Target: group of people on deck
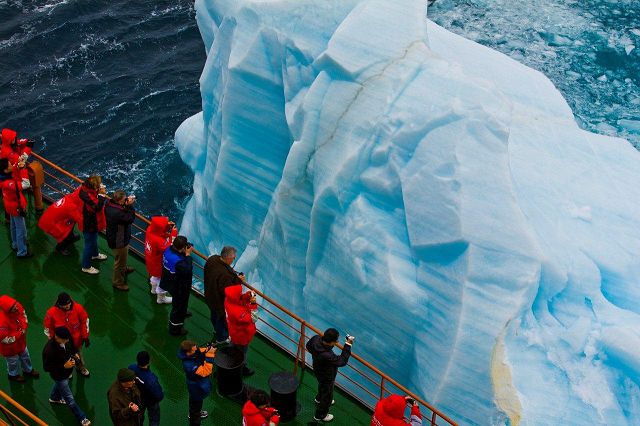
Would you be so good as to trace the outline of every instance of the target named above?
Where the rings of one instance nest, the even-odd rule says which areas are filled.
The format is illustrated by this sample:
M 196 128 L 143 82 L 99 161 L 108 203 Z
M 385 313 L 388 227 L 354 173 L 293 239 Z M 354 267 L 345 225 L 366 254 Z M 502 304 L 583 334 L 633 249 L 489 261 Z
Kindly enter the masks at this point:
M 248 348 L 255 334 L 258 311 L 256 296 L 251 290 L 244 291 L 245 275 L 233 268 L 237 253 L 235 247 L 225 246 L 220 253 L 209 257 L 204 266 L 204 295 L 215 337 L 211 344 L 201 347 L 191 340 L 183 340 L 178 351 L 186 377 L 189 400 L 188 420 L 190 425 L 199 425 L 208 415 L 202 405 L 211 392 L 211 376 L 217 347 L 235 345 L 244 355 L 243 376 L 251 376 L 256 372 L 247 365 Z M 98 233 L 104 231 L 114 258 L 112 285 L 116 291 L 129 291 L 128 275 L 135 270 L 127 265 L 132 223 L 136 220 L 135 197 L 119 189 L 108 196 L 100 176 L 91 175 L 77 188 L 48 207 L 38 221 L 39 227 L 57 241 L 55 251 L 62 256 L 69 256 L 71 246 L 81 238 L 73 231 L 76 223 L 85 243 L 81 257 L 81 272 L 93 275 L 101 273 L 91 262 L 105 260 L 109 257 L 98 250 Z M 159 304 L 171 304 L 168 325 L 169 335 L 187 336 L 184 323 L 192 315 L 188 309 L 193 277 L 192 245 L 185 236 L 178 235 L 176 225 L 165 216 L 154 216 L 145 232 L 145 260 L 151 292 Z M 67 405 L 81 425 L 86 426 L 92 423 L 75 401 L 69 385 L 74 369 L 82 376 L 90 376 L 80 349 L 89 347 L 89 316 L 85 309 L 66 293 L 61 293 L 44 318 L 44 330 L 49 339 L 43 351 L 43 366 L 55 382 L 48 402 Z M 150 369 L 150 355 L 143 350 L 128 368 L 121 368 L 107 394 L 110 416 L 114 425 L 142 425 L 146 412 L 151 425 L 160 425 L 160 403 L 164 396 L 158 377 Z M 28 189 L 28 178 L 23 171 L 31 148 L 23 142 L 19 144 L 15 132 L 3 128 L 0 158 L 0 182 L 5 210 L 11 229 L 12 246 L 18 258 L 32 257 L 28 248 L 25 220 L 27 204 L 23 191 Z M 307 342 L 318 384 L 314 417 L 315 422 L 330 422 L 335 417 L 328 412 L 334 401 L 333 390 L 338 368 L 347 365 L 354 339 L 348 335 L 340 355 L 333 352 L 339 338 L 337 330 L 331 328 Z M 28 378 L 39 378 L 39 373 L 33 368 L 26 342 L 27 318 L 21 303 L 6 294 L 0 297 L 0 353 L 6 358 L 9 380 L 22 383 Z M 401 424 L 422 424 L 418 405 L 409 397 L 392 395 L 377 403 L 371 426 L 393 426 Z M 270 426 L 279 424 L 278 412 L 270 405 L 268 394 L 260 389 L 249 393 L 242 411 L 244 426 Z M 405 406 L 411 407 L 409 423 L 404 418 Z

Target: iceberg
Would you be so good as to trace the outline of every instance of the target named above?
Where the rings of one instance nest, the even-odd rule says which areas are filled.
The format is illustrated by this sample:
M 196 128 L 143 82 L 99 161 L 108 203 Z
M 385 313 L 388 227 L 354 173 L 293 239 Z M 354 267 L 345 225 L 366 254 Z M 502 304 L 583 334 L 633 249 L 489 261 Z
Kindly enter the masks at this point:
M 546 76 L 497 52 L 453 34 L 427 20 L 424 0 L 196 0 L 197 19 L 208 56 L 201 78 L 202 112 L 186 120 L 176 132 L 176 144 L 184 161 L 194 172 L 193 194 L 182 221 L 182 230 L 201 249 L 214 254 L 224 245 L 235 245 L 242 254 L 237 264 L 260 289 L 316 326 L 333 326 L 358 336 L 355 350 L 403 384 L 417 392 L 461 424 L 639 424 L 640 342 L 640 206 L 640 155 L 627 141 L 580 130 L 567 103 Z

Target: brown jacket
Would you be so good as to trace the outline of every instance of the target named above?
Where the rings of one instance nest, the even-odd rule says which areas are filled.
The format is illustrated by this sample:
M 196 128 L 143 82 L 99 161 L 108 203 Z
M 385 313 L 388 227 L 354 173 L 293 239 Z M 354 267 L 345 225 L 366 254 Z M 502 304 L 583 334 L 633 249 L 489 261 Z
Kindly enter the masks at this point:
M 208 258 L 204 267 L 204 290 L 205 300 L 211 311 L 223 316 L 225 312 L 224 308 L 225 288 L 237 284 L 242 284 L 242 280 L 238 276 L 234 269 L 223 261 L 219 255 L 213 255 Z
M 141 397 L 140 392 L 136 385 L 129 389 L 124 389 L 117 380 L 111 386 L 107 393 L 109 409 L 109 413 L 114 426 L 143 426 L 143 419 L 141 409 Z M 139 411 L 135 412 L 128 406 L 132 402 L 140 407 Z

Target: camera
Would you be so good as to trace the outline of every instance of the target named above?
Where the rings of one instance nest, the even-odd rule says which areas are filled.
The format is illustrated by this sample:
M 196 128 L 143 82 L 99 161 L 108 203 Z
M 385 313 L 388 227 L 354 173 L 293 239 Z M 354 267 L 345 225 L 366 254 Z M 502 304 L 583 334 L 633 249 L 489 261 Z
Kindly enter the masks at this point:
M 25 146 L 31 148 L 33 148 L 35 144 L 35 141 L 31 139 L 23 138 L 17 140 L 17 145 L 20 146 Z
M 415 405 L 416 402 L 415 399 L 408 397 L 407 396 L 406 401 L 407 404 L 412 406 Z
M 193 247 L 193 244 L 191 242 L 187 242 L 186 247 L 188 249 Z
M 355 340 L 355 336 L 353 336 L 347 333 L 345 337 L 348 342 L 353 342 Z

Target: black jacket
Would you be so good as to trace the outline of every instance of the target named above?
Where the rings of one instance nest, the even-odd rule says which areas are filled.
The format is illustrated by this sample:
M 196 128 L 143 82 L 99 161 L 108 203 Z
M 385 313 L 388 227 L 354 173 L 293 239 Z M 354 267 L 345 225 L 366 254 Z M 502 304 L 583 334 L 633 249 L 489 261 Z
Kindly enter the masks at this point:
M 322 383 L 333 383 L 337 374 L 338 367 L 343 367 L 347 364 L 351 354 L 351 345 L 345 344 L 340 355 L 337 355 L 333 352 L 332 347 L 328 347 L 322 344 L 321 335 L 316 335 L 307 342 L 306 347 L 307 351 L 312 355 L 314 372 L 318 381 Z
M 78 352 L 77 351 L 71 340 L 63 347 L 55 341 L 55 338 L 51 338 L 47 343 L 44 348 L 42 356 L 43 358 L 43 365 L 44 371 L 49 372 L 53 380 L 58 381 L 68 378 L 74 368 L 67 369 L 63 365 Z
M 176 251 L 172 245 L 165 250 L 163 257 L 163 267 L 160 284 L 160 288 L 171 293 L 179 293 L 186 290 L 187 292 L 191 287 L 193 273 L 192 258 Z
M 211 311 L 223 316 L 224 311 L 225 288 L 233 285 L 242 284 L 242 280 L 238 276 L 234 269 L 223 261 L 219 255 L 213 255 L 208 258 L 204 267 L 204 292 L 205 300 Z
M 124 248 L 129 244 L 131 237 L 131 225 L 135 219 L 135 209 L 131 206 L 123 206 L 112 201 L 108 201 L 105 206 L 105 214 L 107 226 L 106 229 L 106 237 L 108 245 L 111 249 Z

